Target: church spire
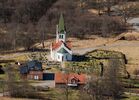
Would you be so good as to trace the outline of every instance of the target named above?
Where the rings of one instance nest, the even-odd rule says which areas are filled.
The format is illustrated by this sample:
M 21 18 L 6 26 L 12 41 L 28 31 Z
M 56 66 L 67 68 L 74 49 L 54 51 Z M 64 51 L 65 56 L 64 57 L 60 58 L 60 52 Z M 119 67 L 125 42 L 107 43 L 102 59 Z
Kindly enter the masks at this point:
M 61 14 L 58 25 L 57 24 L 56 31 L 56 42 L 57 42 L 61 41 L 66 42 L 66 32 L 64 22 L 63 14 Z
M 59 20 L 59 24 L 58 26 L 59 28 L 58 27 L 59 32 L 64 32 L 65 31 L 64 18 L 62 12 Z

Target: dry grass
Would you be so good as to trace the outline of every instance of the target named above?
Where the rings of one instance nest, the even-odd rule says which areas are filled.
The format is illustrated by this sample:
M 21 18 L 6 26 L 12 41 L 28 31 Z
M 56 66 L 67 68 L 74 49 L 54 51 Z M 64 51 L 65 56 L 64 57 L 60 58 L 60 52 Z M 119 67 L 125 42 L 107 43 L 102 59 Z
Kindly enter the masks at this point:
M 86 36 L 86 37 L 90 37 L 85 39 L 72 38 L 68 38 L 68 41 L 70 41 L 72 46 L 72 49 L 76 49 L 83 48 L 93 47 L 106 44 L 114 38 L 105 38 L 94 35 L 90 36 Z M 53 39 L 45 41 L 45 49 L 50 49 L 50 47 L 51 43 L 55 41 L 55 39 Z M 42 48 L 42 45 L 38 43 L 38 44 L 35 45 L 39 48 Z
M 90 38 L 84 39 L 70 38 L 69 41 L 71 41 L 73 48 L 73 49 L 86 48 L 94 47 L 106 44 L 113 39 L 111 38 L 104 38 L 93 35 L 91 36 L 87 36 Z
M 139 63 L 139 41 L 136 40 L 139 40 L 139 33 L 135 32 L 131 32 L 133 33 L 125 33 L 121 36 L 124 36 L 128 38 L 133 37 L 138 38 L 135 40 L 130 41 L 124 40 L 118 40 L 118 38 L 104 38 L 94 35 L 90 36 L 86 36 L 90 38 L 82 39 L 72 38 L 68 38 L 69 42 L 70 40 L 73 48 L 72 49 L 90 48 L 92 48 L 98 46 L 107 45 L 105 46 L 113 45 L 130 44 L 126 46 L 127 45 L 122 46 L 118 46 L 106 48 L 105 49 L 117 51 L 124 53 L 126 55 L 128 62 L 127 69 L 131 72 L 129 73 L 133 73 L 133 72 L 137 67 L 138 69 Z M 55 39 L 53 39 L 45 41 L 45 45 L 46 49 L 50 49 L 50 44 L 51 46 L 52 41 L 55 41 Z M 26 59 L 25 55 L 21 55 L 21 56 L 14 57 L 14 59 L 18 60 L 22 60 Z M 42 47 L 41 44 L 37 44 L 36 43 L 37 47 L 41 48 Z M 14 54 L 10 54 L 11 57 L 15 55 Z M 132 47 L 132 44 L 137 44 L 137 46 L 133 45 Z
M 26 99 L 16 98 L 4 97 L 0 97 L 0 100 L 34 100 L 32 99 Z
M 124 53 L 126 55 L 128 62 L 127 66 L 127 70 L 131 73 L 133 73 L 134 70 L 138 68 L 139 64 L 139 46 L 132 46 L 132 44 L 139 44 L 139 41 L 135 40 L 137 41 L 133 40 L 135 41 L 131 40 L 133 41 L 121 40 L 114 41 L 113 42 L 114 38 L 104 38 L 93 35 L 94 36 L 91 36 L 87 39 L 82 39 L 82 40 L 75 38 L 70 38 L 67 40 L 71 41 L 72 45 L 73 48 L 71 49 L 89 48 L 92 47 L 92 48 L 98 46 L 105 45 L 103 44 L 110 45 L 115 45 L 120 44 L 118 45 L 124 44 L 128 44 L 131 46 L 126 45 L 128 46 L 118 46 L 107 48 L 105 49 L 117 51 Z M 127 33 L 123 35 L 128 38 L 129 37 L 130 39 L 131 35 L 133 38 L 133 36 L 137 38 L 138 40 L 139 38 L 139 33 L 134 32 L 132 33 Z M 55 39 L 47 41 L 45 43 L 47 49 L 51 48 L 50 47 L 51 42 L 55 40 Z M 42 46 L 40 45 L 39 45 L 40 47 Z
M 133 71 L 139 67 L 139 40 L 138 42 L 139 38 L 139 33 L 137 32 L 131 32 L 133 33 L 127 32 L 129 33 L 124 33 L 119 36 L 116 38 L 104 38 L 96 36 L 95 35 L 89 36 L 90 38 L 82 40 L 74 38 L 72 38 L 68 39 L 72 42 L 73 48 L 74 49 L 84 48 L 88 48 L 93 47 L 91 48 L 98 46 L 104 45 L 105 44 L 109 46 L 110 45 L 120 45 L 122 46 L 120 46 L 118 46 L 107 48 L 105 49 L 117 51 L 124 53 L 126 55 L 128 62 L 127 66 L 127 70 L 131 73 L 133 73 Z M 127 40 L 116 40 L 119 39 L 119 37 L 120 37 L 123 36 L 127 38 Z M 132 41 L 128 41 L 129 39 L 131 40 L 132 38 Z M 122 44 L 123 45 L 124 45 L 123 47 Z M 133 45 L 134 44 L 136 45 Z
M 18 61 L 23 61 L 28 60 L 27 55 L 25 53 L 24 55 L 18 56 L 13 58 L 13 60 Z
M 139 40 L 139 32 L 129 32 L 131 33 L 126 33 L 124 36 L 125 40 Z
M 93 14 L 97 14 L 96 15 L 98 14 L 98 10 L 94 9 L 89 9 L 88 11 Z M 99 12 L 102 13 L 102 12 L 103 11 Z
M 119 51 L 125 54 L 127 58 L 128 62 L 127 66 L 127 70 L 131 73 L 133 73 L 133 71 L 139 67 L 139 46 L 133 46 L 135 45 L 132 46 L 132 44 L 139 44 L 139 41 L 118 41 L 114 44 L 125 44 L 123 43 L 128 44 L 128 43 L 131 44 L 130 46 L 126 45 L 128 46 L 119 46 L 108 48 L 110 50 Z

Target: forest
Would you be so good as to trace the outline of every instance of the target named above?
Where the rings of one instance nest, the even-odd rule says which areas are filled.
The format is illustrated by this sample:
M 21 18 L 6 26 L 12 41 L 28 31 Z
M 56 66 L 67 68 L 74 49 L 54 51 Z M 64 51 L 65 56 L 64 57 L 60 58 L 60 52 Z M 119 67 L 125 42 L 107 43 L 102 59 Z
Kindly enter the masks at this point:
M 139 7 L 135 0 L 81 0 L 0 0 L 0 39 L 1 37 L 0 44 L 0 50 L 15 50 L 22 47 L 26 50 L 28 50 L 32 49 L 35 43 L 43 43 L 44 41 L 52 38 L 55 37 L 55 27 L 61 13 L 64 15 L 65 23 L 66 23 L 67 35 L 71 37 L 74 37 L 82 39 L 83 38 L 87 35 L 99 35 L 103 37 L 108 37 L 115 36 L 121 33 L 130 29 L 130 27 L 127 23 L 127 19 L 133 16 L 137 16 L 139 13 Z M 90 10 L 96 11 L 96 13 L 91 13 Z M 115 7 L 118 6 L 120 7 Z

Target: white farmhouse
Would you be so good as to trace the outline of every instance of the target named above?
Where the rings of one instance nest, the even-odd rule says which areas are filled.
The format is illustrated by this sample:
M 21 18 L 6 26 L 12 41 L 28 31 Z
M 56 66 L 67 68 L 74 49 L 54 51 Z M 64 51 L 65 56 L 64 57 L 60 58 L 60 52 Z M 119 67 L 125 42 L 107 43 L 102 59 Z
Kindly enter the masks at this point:
M 66 39 L 66 32 L 64 24 L 64 19 L 62 13 L 60 17 L 59 23 L 56 27 L 56 41 L 52 43 L 50 48 L 51 50 L 51 57 L 53 61 L 60 61 L 58 62 L 67 61 L 71 61 L 72 59 L 72 54 L 70 42 L 67 42 Z

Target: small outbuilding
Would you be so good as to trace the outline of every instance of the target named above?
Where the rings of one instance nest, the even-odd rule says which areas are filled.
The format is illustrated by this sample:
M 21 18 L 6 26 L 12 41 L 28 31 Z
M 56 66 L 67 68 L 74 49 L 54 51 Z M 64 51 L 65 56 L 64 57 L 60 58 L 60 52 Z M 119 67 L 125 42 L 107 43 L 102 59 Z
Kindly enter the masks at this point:
M 43 75 L 43 80 L 46 86 L 53 88 L 55 87 L 55 73 L 50 73 L 44 72 Z
M 25 77 L 30 80 L 43 80 L 43 74 L 42 63 L 36 60 L 31 60 L 33 61 L 30 61 L 25 64 L 20 66 L 20 73 L 25 79 Z

